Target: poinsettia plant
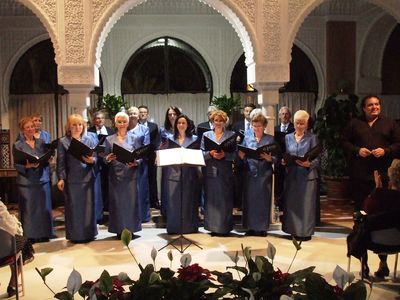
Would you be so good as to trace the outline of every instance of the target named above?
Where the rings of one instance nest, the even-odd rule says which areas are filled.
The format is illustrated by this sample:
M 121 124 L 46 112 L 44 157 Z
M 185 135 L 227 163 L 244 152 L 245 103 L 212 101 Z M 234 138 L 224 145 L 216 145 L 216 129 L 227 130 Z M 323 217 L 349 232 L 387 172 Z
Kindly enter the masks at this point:
M 168 300 L 219 299 L 278 299 L 282 300 L 293 299 L 343 299 L 362 300 L 367 298 L 366 284 L 362 281 L 354 281 L 354 275 L 337 266 L 333 275 L 336 285 L 331 285 L 319 274 L 314 272 L 315 267 L 312 266 L 289 274 L 289 272 L 297 253 L 301 248 L 301 243 L 293 239 L 293 243 L 296 249 L 293 259 L 287 271 L 283 271 L 273 265 L 276 249 L 270 242 L 268 244 L 266 257 L 262 256 L 251 257 L 251 248 L 242 246 L 240 256 L 238 250 L 232 258 L 234 265 L 226 267 L 226 272 L 210 271 L 200 266 L 196 263 L 191 264 L 191 254 L 183 254 L 180 259 L 181 267 L 175 272 L 169 267 L 163 267 L 157 270 L 156 265 L 157 250 L 153 248 L 151 255 L 153 263 L 143 267 L 136 259 L 129 247 L 132 237 L 132 233 L 125 229 L 120 238 L 129 251 L 140 270 L 140 275 L 137 280 L 133 280 L 124 272 L 112 277 L 107 271 L 103 271 L 98 280 L 82 282 L 82 276 L 74 269 L 68 278 L 66 290 L 55 294 L 46 282 L 46 276 L 51 273 L 52 268 L 36 269 L 45 284 L 54 294 L 55 299 L 72 300 L 77 292 L 83 299 L 98 300 L 108 299 L 112 300 L 133 299 L 157 300 L 162 299 Z M 167 254 L 172 266 L 173 256 L 170 250 Z M 243 258 L 244 264 L 239 264 L 240 258 Z

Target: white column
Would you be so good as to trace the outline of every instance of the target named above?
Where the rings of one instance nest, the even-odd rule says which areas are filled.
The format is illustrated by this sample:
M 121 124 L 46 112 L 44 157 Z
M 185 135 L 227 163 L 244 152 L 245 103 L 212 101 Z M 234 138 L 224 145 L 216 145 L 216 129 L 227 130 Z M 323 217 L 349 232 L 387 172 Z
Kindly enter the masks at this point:
M 88 119 L 88 115 L 87 110 L 90 104 L 90 99 L 89 95 L 94 86 L 91 85 L 64 85 L 64 87 L 68 92 L 68 114 L 80 114 L 86 120 Z
M 283 86 L 283 83 L 272 83 L 256 82 L 254 85 L 258 92 L 258 104 L 263 108 L 268 119 L 267 133 L 273 135 L 274 135 L 274 127 L 276 124 L 277 106 L 279 103 L 279 88 Z

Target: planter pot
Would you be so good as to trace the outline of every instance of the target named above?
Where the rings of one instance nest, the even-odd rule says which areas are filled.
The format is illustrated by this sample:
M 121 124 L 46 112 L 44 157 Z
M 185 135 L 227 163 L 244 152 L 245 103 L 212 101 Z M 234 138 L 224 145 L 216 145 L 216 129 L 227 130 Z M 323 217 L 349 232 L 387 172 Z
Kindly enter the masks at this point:
M 330 177 L 324 177 L 324 180 L 326 184 L 326 188 L 327 198 L 329 200 L 350 200 L 350 192 L 349 177 L 334 178 Z

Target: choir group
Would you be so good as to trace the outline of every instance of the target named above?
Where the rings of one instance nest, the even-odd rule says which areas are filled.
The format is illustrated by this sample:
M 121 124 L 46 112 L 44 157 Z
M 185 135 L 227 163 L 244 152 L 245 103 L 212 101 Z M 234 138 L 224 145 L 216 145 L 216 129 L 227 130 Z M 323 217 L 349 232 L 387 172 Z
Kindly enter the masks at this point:
M 109 212 L 108 231 L 120 235 L 125 228 L 133 232 L 140 232 L 142 223 L 150 220 L 151 195 L 154 191 L 154 151 L 178 147 L 203 150 L 205 167 L 189 166 L 162 166 L 161 183 L 161 212 L 166 220 L 166 229 L 169 234 L 196 233 L 199 227 L 199 210 L 204 213 L 204 228 L 214 236 L 227 236 L 233 228 L 234 183 L 239 181 L 241 187 L 242 213 L 242 223 L 247 235 L 266 236 L 271 214 L 272 180 L 275 168 L 284 168 L 283 209 L 283 230 L 301 240 L 307 240 L 314 234 L 316 205 L 319 155 L 308 155 L 318 144 L 316 136 L 307 131 L 308 113 L 302 110 L 294 114 L 294 132 L 283 135 L 285 149 L 281 149 L 273 136 L 264 132 L 268 121 L 258 108 L 244 117 L 249 124 L 245 130 L 234 131 L 228 130 L 228 117 L 226 113 L 211 107 L 208 112 L 209 121 L 199 124 L 196 131 L 192 121 L 176 107 L 170 106 L 166 112 L 164 125 L 152 135 L 149 122 L 139 123 L 139 114 L 142 109 L 147 117 L 148 108 L 142 105 L 139 109 L 133 106 L 126 112 L 118 112 L 114 117 L 115 131 L 103 125 L 105 116 L 100 112 L 94 115 L 94 126 L 86 130 L 86 121 L 77 113 L 69 116 L 65 125 L 65 135 L 52 143 L 49 133 L 41 129 L 41 116 L 37 115 L 21 118 L 19 125 L 21 132 L 13 148 L 15 167 L 18 171 L 17 184 L 18 188 L 20 213 L 25 236 L 35 242 L 46 241 L 54 236 L 52 217 L 51 184 L 49 163 L 56 149 L 57 188 L 64 193 L 66 239 L 72 242 L 86 242 L 96 239 L 98 223 L 102 221 L 104 204 Z M 118 146 L 133 151 L 150 144 L 152 150 L 127 162 L 121 160 L 115 152 Z M 238 175 L 233 165 L 241 165 L 240 178 L 236 180 Z M 31 155 L 24 160 L 20 160 L 20 152 Z

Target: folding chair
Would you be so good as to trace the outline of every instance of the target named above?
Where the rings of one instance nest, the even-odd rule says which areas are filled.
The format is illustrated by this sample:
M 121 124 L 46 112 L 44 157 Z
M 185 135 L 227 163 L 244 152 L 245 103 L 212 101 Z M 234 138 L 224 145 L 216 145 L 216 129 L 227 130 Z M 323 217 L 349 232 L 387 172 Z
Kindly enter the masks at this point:
M 24 294 L 24 285 L 23 266 L 23 262 L 22 251 L 16 251 L 16 241 L 14 236 L 5 231 L 0 229 L 0 244 L 2 245 L 0 248 L 0 258 L 1 262 L 0 267 L 12 266 L 14 273 L 16 274 L 15 279 L 16 295 L 16 299 L 18 300 L 21 292 L 21 296 L 25 295 Z M 21 290 L 20 292 L 19 285 L 19 272 L 21 276 Z

